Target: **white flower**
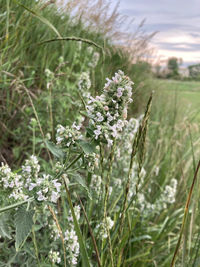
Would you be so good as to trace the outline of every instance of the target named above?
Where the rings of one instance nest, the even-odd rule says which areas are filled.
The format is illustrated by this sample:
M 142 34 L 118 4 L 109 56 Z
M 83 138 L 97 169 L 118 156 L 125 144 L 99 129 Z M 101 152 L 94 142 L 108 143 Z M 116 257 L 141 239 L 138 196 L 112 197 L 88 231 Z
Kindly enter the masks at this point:
M 113 144 L 113 140 L 108 138 L 107 139 L 108 147 L 111 147 Z
M 117 91 L 117 97 L 120 98 L 123 94 L 123 88 L 118 88 Z
M 43 195 L 41 191 L 39 191 L 37 193 L 38 197 L 37 200 L 39 201 L 43 201 L 47 199 L 43 196 Z
M 29 189 L 28 187 L 29 191 L 31 191 L 38 185 L 35 183 L 29 183 Z
M 52 248 L 49 252 L 49 257 L 51 261 L 53 264 L 58 263 L 58 265 L 61 261 L 60 253 L 57 251 L 52 251 Z
M 97 117 L 96 121 L 101 122 L 105 119 L 104 118 L 100 112 L 97 112 L 96 117 L 97 115 Z
M 101 130 L 97 130 L 99 129 L 95 130 L 94 131 L 95 135 L 95 139 L 98 139 L 99 135 L 101 134 Z
M 51 198 L 51 202 L 52 202 L 56 203 L 59 197 L 59 196 L 58 192 L 52 191 Z
M 97 225 L 96 230 L 96 232 L 99 228 L 100 230 L 100 235 L 102 239 L 106 239 L 108 237 L 107 232 L 107 227 L 109 231 L 110 230 L 111 230 L 114 225 L 114 221 L 109 217 L 107 217 L 105 221 L 105 218 L 102 223 L 101 221 L 101 223 Z

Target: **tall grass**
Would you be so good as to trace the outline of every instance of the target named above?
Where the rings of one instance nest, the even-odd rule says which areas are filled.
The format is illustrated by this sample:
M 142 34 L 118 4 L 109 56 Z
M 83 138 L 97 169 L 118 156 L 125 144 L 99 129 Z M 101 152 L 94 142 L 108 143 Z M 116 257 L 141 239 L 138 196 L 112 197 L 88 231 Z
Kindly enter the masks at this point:
M 28 124 L 30 117 L 34 116 L 25 92 L 20 86 L 21 80 L 29 90 L 40 118 L 42 126 L 45 122 L 52 123 L 52 117 L 49 117 L 50 113 L 55 116 L 64 112 L 66 117 L 70 117 L 69 114 L 70 107 L 73 108 L 72 101 L 66 98 L 65 103 L 60 104 L 60 99 L 73 91 L 75 78 L 70 75 L 74 70 L 77 73 L 81 71 L 81 64 L 87 56 L 87 43 L 82 43 L 82 52 L 76 60 L 77 50 L 77 45 L 73 40 L 52 42 L 44 43 L 45 41 L 57 38 L 59 36 L 70 38 L 75 37 L 90 40 L 103 47 L 105 56 L 101 53 L 99 63 L 92 73 L 92 82 L 94 92 L 98 92 L 103 86 L 105 78 L 112 75 L 118 69 L 122 69 L 135 80 L 136 86 L 141 97 L 140 90 L 147 91 L 149 84 L 146 78 L 148 74 L 136 73 L 137 65 L 133 65 L 127 53 L 119 47 L 113 45 L 108 36 L 89 25 L 83 24 L 80 18 L 76 17 L 73 21 L 69 13 L 60 10 L 50 1 L 48 4 L 38 3 L 34 1 L 23 1 L 23 6 L 14 1 L 2 1 L 1 6 L 0 28 L 1 44 L 0 48 L 1 52 L 0 82 L 2 90 L 1 93 L 0 118 L 1 128 L 1 159 L 15 165 L 19 165 L 25 157 L 23 150 L 30 151 L 30 143 L 27 138 L 30 134 L 24 126 Z M 60 85 L 48 91 L 46 82 L 45 69 L 49 69 L 55 73 L 59 79 Z M 117 21 L 118 15 L 116 11 L 111 15 L 112 19 L 107 18 L 108 29 Z M 64 58 L 65 66 L 58 70 L 60 56 Z M 136 98 L 134 107 L 132 108 L 140 107 L 136 102 L 138 98 Z M 93 48 L 98 52 L 100 52 L 99 48 Z M 99 9 L 99 16 L 103 10 Z M 45 134 L 47 133 L 44 126 L 43 128 Z M 58 121 L 56 117 L 53 121 Z M 87 10 L 87 4 L 84 9 Z

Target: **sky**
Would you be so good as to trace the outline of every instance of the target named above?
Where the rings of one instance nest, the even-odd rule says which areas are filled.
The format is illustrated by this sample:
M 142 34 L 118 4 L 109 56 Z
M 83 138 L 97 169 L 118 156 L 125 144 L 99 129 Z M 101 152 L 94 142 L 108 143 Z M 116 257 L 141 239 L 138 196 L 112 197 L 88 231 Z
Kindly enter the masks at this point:
M 162 60 L 172 57 L 183 58 L 183 66 L 200 63 L 200 0 L 121 0 L 120 2 L 119 9 L 120 13 L 134 19 L 134 23 L 129 27 L 128 31 L 133 32 L 143 19 L 146 19 L 144 29 L 147 34 L 157 32 L 156 36 L 150 41 L 155 48 L 156 52 L 156 57 Z M 115 5 L 118 0 L 112 0 Z

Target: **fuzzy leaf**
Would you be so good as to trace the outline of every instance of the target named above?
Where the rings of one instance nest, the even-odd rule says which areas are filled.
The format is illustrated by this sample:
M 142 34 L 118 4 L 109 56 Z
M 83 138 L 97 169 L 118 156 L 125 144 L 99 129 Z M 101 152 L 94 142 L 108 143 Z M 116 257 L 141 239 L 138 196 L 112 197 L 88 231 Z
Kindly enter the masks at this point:
M 7 214 L 2 214 L 0 217 L 0 236 L 5 237 L 11 239 L 10 232 L 8 225 L 8 218 Z
M 78 174 L 72 174 L 73 178 L 77 184 L 81 185 L 86 191 L 89 198 L 92 199 L 91 195 L 87 186 L 83 178 Z
M 84 152 L 84 153 L 88 154 L 95 153 L 96 151 L 96 145 L 93 143 L 86 142 L 82 140 L 81 141 L 80 139 L 79 144 L 83 150 Z
M 46 140 L 45 141 L 46 146 L 53 155 L 58 158 L 64 158 L 64 154 L 62 150 L 59 148 L 53 143 Z
M 24 208 L 20 208 L 16 211 L 15 218 L 16 236 L 15 245 L 17 252 L 22 247 L 32 228 L 33 222 L 33 217 L 34 211 L 26 211 L 26 209 Z

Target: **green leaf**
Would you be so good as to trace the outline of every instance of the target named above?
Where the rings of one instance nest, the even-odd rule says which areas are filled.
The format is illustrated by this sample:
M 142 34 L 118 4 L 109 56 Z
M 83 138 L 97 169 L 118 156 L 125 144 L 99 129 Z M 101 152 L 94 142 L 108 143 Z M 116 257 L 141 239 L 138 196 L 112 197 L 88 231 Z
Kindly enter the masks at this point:
M 8 215 L 6 214 L 4 214 L 0 216 L 0 236 L 5 237 L 11 239 L 10 232 L 10 230 L 8 226 Z
M 92 200 L 92 198 L 88 188 L 84 180 L 80 175 L 76 173 L 77 174 L 72 173 L 74 174 L 71 174 L 74 180 L 85 189 L 87 193 L 89 198 Z
M 88 154 L 95 153 L 96 153 L 96 145 L 93 143 L 91 143 L 81 140 L 78 142 L 82 149 L 83 149 L 84 153 Z
M 26 209 L 24 208 L 20 208 L 16 211 L 15 218 L 16 236 L 15 244 L 16 250 L 17 252 L 22 247 L 26 240 L 32 228 L 33 222 L 33 217 L 34 211 L 26 211 Z
M 141 235 L 143 236 L 136 237 L 130 240 L 131 244 L 133 242 L 144 240 L 148 240 L 146 239 L 151 240 L 152 240 L 152 237 L 149 235 Z
M 94 129 L 92 129 L 88 127 L 86 128 L 87 136 L 92 137 L 94 136 Z
M 55 157 L 63 159 L 64 158 L 64 154 L 62 150 L 59 148 L 53 143 L 49 141 L 45 140 L 45 144 L 46 146 L 49 150 Z
M 125 260 L 125 263 L 128 263 L 136 261 L 138 259 L 142 259 L 144 257 L 148 256 L 150 253 L 150 251 L 146 251 L 148 252 L 145 252 L 141 254 L 139 254 Z

